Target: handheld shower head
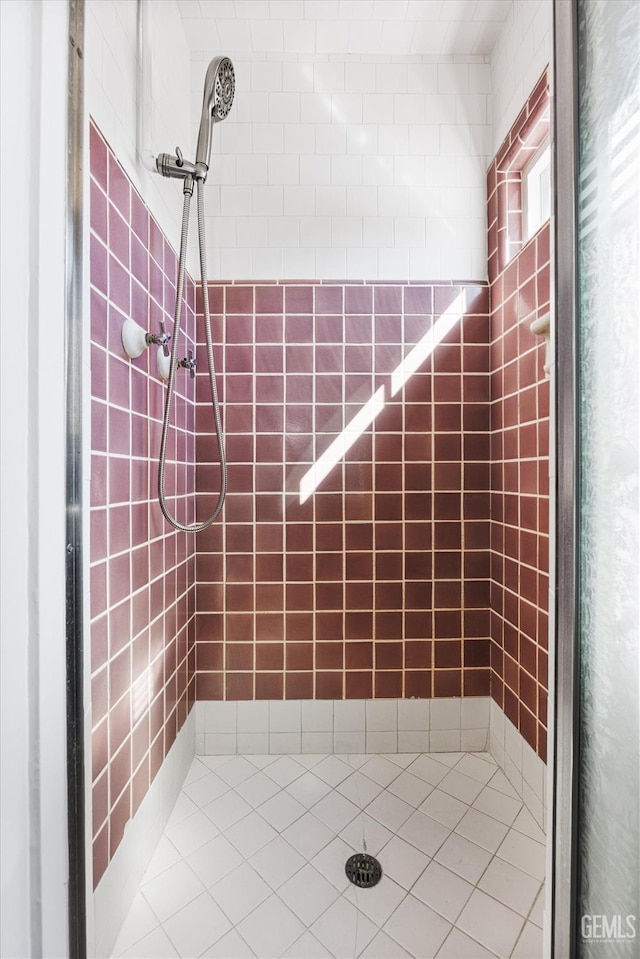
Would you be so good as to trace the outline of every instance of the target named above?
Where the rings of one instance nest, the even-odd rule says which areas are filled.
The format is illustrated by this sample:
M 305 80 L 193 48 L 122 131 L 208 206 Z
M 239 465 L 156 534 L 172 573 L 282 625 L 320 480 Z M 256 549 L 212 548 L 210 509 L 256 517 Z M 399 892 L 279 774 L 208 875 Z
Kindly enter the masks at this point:
M 209 166 L 211 148 L 211 137 L 214 123 L 224 120 L 230 112 L 234 97 L 235 89 L 235 75 L 232 61 L 227 57 L 217 57 L 210 62 L 205 78 L 202 111 L 196 151 L 196 166 L 204 165 L 204 176 Z

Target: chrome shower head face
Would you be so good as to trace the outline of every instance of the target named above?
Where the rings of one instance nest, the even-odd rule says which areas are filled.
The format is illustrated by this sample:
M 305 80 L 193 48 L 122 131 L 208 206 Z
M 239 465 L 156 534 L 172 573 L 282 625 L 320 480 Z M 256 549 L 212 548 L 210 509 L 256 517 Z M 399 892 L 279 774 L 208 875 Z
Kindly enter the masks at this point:
M 202 111 L 196 153 L 196 165 L 203 164 L 208 170 L 210 158 L 212 130 L 215 123 L 225 119 L 228 115 L 232 107 L 235 91 L 235 75 L 232 61 L 227 57 L 217 57 L 210 62 L 205 79 Z

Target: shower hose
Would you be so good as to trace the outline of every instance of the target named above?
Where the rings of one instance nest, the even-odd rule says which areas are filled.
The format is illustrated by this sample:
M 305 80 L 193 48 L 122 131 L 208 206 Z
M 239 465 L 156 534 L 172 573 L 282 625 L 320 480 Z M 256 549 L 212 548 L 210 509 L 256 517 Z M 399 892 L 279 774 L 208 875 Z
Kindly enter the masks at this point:
M 165 481 L 167 444 L 173 401 L 175 376 L 177 367 L 178 343 L 181 320 L 189 218 L 192 193 L 192 185 L 185 181 L 182 223 L 176 294 L 176 301 L 170 366 L 164 410 L 158 472 L 158 493 L 160 506 L 165 519 L 176 529 L 183 532 L 200 532 L 211 526 L 221 512 L 227 492 L 227 469 L 219 400 L 217 391 L 208 292 L 205 242 L 203 181 L 197 179 L 197 210 L 200 269 L 204 309 L 207 361 L 220 469 L 220 490 L 214 511 L 205 521 L 188 524 L 181 523 L 172 515 L 166 502 Z

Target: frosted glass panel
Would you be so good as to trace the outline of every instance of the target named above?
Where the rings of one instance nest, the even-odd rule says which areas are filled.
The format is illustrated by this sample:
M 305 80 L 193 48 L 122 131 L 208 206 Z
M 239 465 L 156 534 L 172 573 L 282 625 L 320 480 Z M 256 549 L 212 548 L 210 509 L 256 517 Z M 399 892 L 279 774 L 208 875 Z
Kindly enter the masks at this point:
M 639 549 L 638 510 L 639 419 L 638 410 L 640 298 L 640 3 L 636 0 L 578 0 L 579 43 L 579 322 L 580 538 L 580 728 L 578 956 L 593 959 L 640 956 L 640 878 L 639 860 L 640 778 L 638 561 Z

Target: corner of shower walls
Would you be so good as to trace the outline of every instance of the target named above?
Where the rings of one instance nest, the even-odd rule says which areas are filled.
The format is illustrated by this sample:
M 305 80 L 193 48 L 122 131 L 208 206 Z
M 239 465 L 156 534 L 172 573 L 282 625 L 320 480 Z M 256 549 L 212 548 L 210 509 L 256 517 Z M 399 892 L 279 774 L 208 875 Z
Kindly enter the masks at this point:
M 489 736 L 489 750 L 511 784 L 518 794 L 541 829 L 546 832 L 547 826 L 547 766 L 532 748 L 495 701 L 491 698 L 490 703 Z
M 166 826 L 195 753 L 196 716 L 192 709 L 135 815 L 127 824 L 123 837 L 94 892 L 93 903 L 94 948 L 88 952 L 97 959 L 111 956 L 115 942 L 141 882 L 145 871 Z
M 470 751 L 485 751 L 488 745 L 490 710 L 490 697 L 475 697 L 434 699 L 320 700 L 199 701 L 194 705 L 196 730 L 196 753 L 200 755 L 333 753 L 338 754 Z

